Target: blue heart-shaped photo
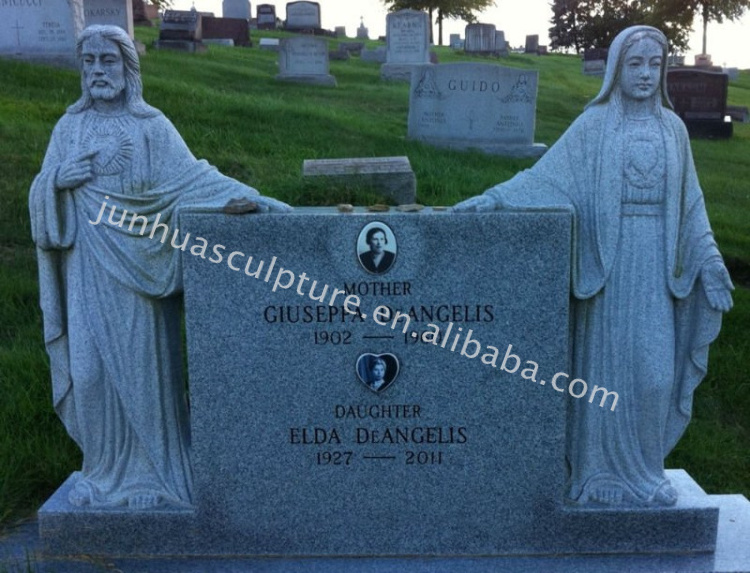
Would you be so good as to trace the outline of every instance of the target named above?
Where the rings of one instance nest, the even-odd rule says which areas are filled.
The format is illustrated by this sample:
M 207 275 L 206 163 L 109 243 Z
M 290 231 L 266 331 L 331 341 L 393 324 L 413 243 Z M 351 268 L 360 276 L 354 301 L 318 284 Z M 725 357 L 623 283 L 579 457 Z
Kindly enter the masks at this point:
M 359 379 L 368 389 L 376 393 L 382 392 L 390 386 L 395 380 L 398 375 L 400 367 L 399 362 L 396 356 L 390 353 L 378 354 L 366 353 L 359 356 L 356 363 L 356 372 Z

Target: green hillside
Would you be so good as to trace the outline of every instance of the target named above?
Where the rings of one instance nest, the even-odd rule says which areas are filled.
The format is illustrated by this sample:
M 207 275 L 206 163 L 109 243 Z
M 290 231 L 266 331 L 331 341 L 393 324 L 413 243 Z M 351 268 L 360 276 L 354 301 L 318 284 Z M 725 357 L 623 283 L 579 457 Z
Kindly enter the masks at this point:
M 331 62 L 331 72 L 339 82 L 336 88 L 299 86 L 275 81 L 277 54 L 265 50 L 213 47 L 206 53 L 194 55 L 150 50 L 141 60 L 145 99 L 171 119 L 197 157 L 205 158 L 224 173 L 293 205 L 352 203 L 362 205 L 377 200 L 367 190 L 303 184 L 301 173 L 303 159 L 407 155 L 417 176 L 419 202 L 428 205 L 449 205 L 478 193 L 532 165 L 533 161 L 435 149 L 406 139 L 409 92 L 407 84 L 381 83 L 378 64 L 353 60 Z M 0 382 L 0 526 L 31 512 L 80 465 L 80 455 L 53 411 L 47 359 L 43 347 L 35 261 L 27 209 L 28 189 L 39 168 L 54 124 L 80 95 L 79 73 L 0 59 Z M 739 124 L 729 141 L 693 141 L 693 151 L 715 234 L 737 284 L 734 310 L 726 316 L 721 337 L 712 347 L 709 375 L 697 392 L 692 425 L 668 461 L 668 466 L 685 468 L 709 493 L 750 493 L 750 193 L 750 124 Z M 552 145 L 598 91 L 601 79 L 582 75 L 578 57 L 513 55 L 498 62 L 507 66 L 540 70 L 536 141 Z M 730 84 L 729 103 L 750 107 L 750 71 Z M 436 49 L 441 62 L 484 59 L 454 54 L 447 48 Z M 149 46 L 156 37 L 156 29 L 138 29 L 137 37 Z

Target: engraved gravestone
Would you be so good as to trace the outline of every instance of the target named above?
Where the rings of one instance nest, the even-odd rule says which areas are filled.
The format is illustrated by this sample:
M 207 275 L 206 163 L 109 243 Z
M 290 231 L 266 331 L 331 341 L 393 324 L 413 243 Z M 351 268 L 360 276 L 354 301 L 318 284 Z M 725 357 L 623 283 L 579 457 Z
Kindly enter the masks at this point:
M 225 18 L 235 18 L 239 19 L 250 20 L 252 12 L 251 11 L 251 3 L 247 0 L 222 0 L 222 16 Z
M 0 4 L 0 56 L 70 67 L 76 66 L 75 44 L 76 36 L 85 28 L 83 0 L 3 0 Z
M 298 36 L 282 39 L 280 44 L 279 57 L 279 73 L 275 78 L 279 80 L 315 84 L 335 86 L 337 81 L 329 72 L 329 60 L 328 43 L 324 39 L 311 36 Z
M 415 66 L 430 64 L 429 35 L 429 18 L 427 13 L 413 10 L 402 10 L 397 12 L 389 13 L 386 18 L 387 35 L 386 40 L 386 63 L 381 66 L 381 78 L 385 80 L 410 81 L 412 71 Z
M 275 6 L 270 4 L 261 4 L 256 6 L 256 14 L 257 26 L 259 30 L 268 29 L 276 29 L 276 17 Z
M 133 5 L 130 0 L 83 0 L 85 23 L 86 26 L 97 24 L 101 25 L 105 25 L 109 24 L 118 26 L 124 29 L 133 38 Z
M 496 29 L 494 25 L 488 24 L 475 23 L 469 24 L 465 28 L 465 50 L 467 53 L 490 54 L 495 52 L 496 46 Z
M 727 138 L 732 136 L 733 128 L 731 121 L 725 121 L 728 89 L 728 75 L 723 73 L 697 69 L 670 69 L 667 73 L 667 84 L 669 96 L 675 111 L 685 123 L 691 136 L 698 137 L 716 137 Z
M 159 39 L 153 43 L 155 47 L 192 52 L 205 50 L 205 46 L 202 42 L 202 24 L 203 14 L 194 10 L 166 10 L 160 24 Z
M 457 63 L 421 68 L 412 77 L 408 123 L 408 137 L 438 146 L 459 149 L 477 149 L 493 154 L 512 156 L 541 156 L 547 147 L 534 141 L 538 72 L 533 70 L 514 69 L 492 64 L 472 63 Z
M 608 53 L 608 48 L 592 48 L 584 51 L 583 60 L 583 73 L 587 75 L 604 75 L 606 68 L 606 64 Z
M 286 29 L 291 30 L 321 29 L 321 19 L 320 6 L 319 2 L 299 1 L 286 3 Z

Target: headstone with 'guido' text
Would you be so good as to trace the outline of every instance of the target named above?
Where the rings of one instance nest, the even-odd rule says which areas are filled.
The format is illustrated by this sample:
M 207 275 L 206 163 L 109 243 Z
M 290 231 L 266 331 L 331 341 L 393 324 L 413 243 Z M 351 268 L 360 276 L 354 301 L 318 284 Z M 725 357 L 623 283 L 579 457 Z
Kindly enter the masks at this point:
M 438 146 L 459 149 L 478 149 L 487 153 L 510 156 L 541 156 L 548 146 L 534 142 L 538 71 L 510 68 L 493 64 L 471 63 L 457 63 L 421 68 L 412 78 L 408 124 L 408 137 Z

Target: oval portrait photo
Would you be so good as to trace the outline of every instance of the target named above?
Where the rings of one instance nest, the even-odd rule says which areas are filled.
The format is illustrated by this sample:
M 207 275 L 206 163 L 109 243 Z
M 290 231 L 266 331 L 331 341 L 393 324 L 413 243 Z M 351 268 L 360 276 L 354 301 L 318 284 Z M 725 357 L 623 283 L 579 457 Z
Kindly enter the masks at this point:
M 365 270 L 373 274 L 383 274 L 390 270 L 396 258 L 397 248 L 395 235 L 388 225 L 377 220 L 364 226 L 359 235 L 357 242 L 357 253 L 360 263 Z

